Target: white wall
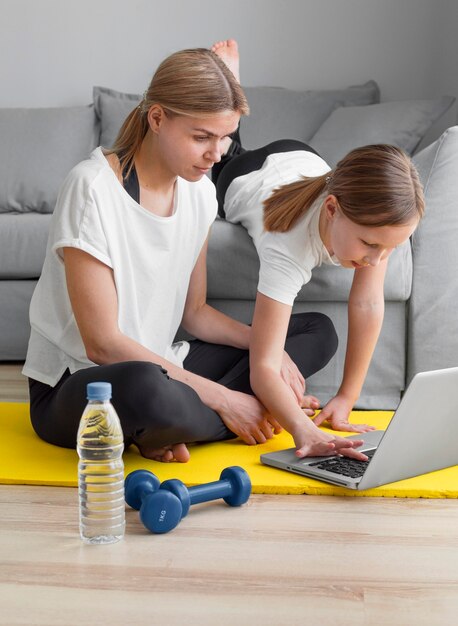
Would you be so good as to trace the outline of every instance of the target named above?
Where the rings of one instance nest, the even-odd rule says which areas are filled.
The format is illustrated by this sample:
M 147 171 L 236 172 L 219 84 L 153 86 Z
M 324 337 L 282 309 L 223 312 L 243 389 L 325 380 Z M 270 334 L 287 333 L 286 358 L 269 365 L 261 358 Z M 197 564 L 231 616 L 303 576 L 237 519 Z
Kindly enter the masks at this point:
M 242 83 L 246 85 L 276 85 L 294 88 L 330 88 L 359 83 L 373 77 L 380 84 L 383 100 L 425 97 L 446 93 L 458 94 L 456 62 L 458 51 L 455 35 L 458 12 L 456 0 L 10 0 L 0 0 L 0 106 L 53 106 L 89 103 L 93 84 L 102 85 L 136 93 L 144 90 L 157 64 L 171 52 L 185 47 L 208 46 L 216 39 L 234 37 L 239 41 L 242 57 Z M 442 54 L 455 55 L 444 64 Z
M 438 37 L 437 46 L 438 63 L 436 64 L 435 79 L 433 85 L 437 93 L 448 93 L 458 97 L 458 4 L 457 0 L 440 0 L 439 4 L 441 8 L 442 14 L 441 19 L 442 23 L 441 32 Z

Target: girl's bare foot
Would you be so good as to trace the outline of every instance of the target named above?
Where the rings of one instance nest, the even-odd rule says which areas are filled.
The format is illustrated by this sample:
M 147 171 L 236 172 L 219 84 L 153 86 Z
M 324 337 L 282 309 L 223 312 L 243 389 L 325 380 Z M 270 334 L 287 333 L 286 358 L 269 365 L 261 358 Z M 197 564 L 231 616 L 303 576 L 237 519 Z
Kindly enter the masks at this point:
M 227 39 L 229 40 L 219 41 L 213 44 L 210 49 L 221 58 L 232 72 L 238 81 L 240 82 L 239 64 L 239 55 L 237 42 L 233 39 Z
M 145 448 L 139 448 L 141 454 L 146 458 L 161 462 L 168 462 L 175 461 L 183 463 L 188 462 L 190 457 L 189 451 L 184 443 L 180 443 L 156 449 L 149 450 Z

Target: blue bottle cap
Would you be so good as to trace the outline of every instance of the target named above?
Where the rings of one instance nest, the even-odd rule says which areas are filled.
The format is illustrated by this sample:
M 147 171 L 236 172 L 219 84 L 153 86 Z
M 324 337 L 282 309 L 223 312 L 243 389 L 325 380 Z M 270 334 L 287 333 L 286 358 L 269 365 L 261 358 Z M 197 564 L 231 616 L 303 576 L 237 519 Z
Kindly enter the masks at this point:
M 112 387 L 111 383 L 105 382 L 95 382 L 87 384 L 87 400 L 109 400 L 112 396 Z

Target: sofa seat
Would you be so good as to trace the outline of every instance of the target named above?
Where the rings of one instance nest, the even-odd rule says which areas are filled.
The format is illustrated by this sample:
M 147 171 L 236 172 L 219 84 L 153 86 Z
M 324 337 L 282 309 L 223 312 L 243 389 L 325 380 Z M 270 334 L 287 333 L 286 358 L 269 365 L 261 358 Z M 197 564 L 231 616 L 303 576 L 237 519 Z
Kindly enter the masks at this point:
M 0 279 L 14 280 L 19 279 L 36 279 L 40 276 L 45 256 L 48 233 L 52 215 L 36 213 L 4 213 L 1 217 L 0 240 Z

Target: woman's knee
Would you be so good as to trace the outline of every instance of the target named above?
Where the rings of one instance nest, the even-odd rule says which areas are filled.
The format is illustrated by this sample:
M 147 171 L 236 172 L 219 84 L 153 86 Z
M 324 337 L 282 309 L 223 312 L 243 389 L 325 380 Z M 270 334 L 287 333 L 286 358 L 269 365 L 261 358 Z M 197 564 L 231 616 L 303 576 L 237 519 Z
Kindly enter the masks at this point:
M 124 418 L 128 415 L 129 419 L 140 425 L 144 422 L 151 423 L 153 417 L 155 423 L 166 421 L 170 412 L 164 409 L 171 400 L 170 378 L 165 369 L 158 365 L 150 362 L 135 361 L 127 364 L 117 384 L 113 384 L 113 402 L 120 406 Z
M 196 417 L 197 405 L 201 403 L 199 397 L 191 387 L 169 377 L 166 370 L 159 366 L 148 362 L 132 362 L 124 378 L 122 393 L 118 400 L 120 416 L 124 427 L 129 430 L 134 442 L 142 441 L 159 446 L 192 440 L 192 424 L 193 420 L 190 416 Z
M 287 345 L 291 348 L 287 351 L 292 355 L 293 354 L 300 363 L 304 360 L 308 361 L 308 353 L 312 353 L 315 368 L 320 369 L 325 366 L 337 351 L 338 343 L 338 337 L 332 320 L 325 314 L 318 312 L 309 312 L 305 313 L 299 313 L 292 316 L 288 333 Z
M 327 355 L 327 360 L 330 360 L 336 352 L 338 347 L 338 336 L 334 325 L 331 319 L 326 315 L 322 313 L 315 313 L 315 325 L 317 329 L 316 331 L 320 336 L 321 342 Z

